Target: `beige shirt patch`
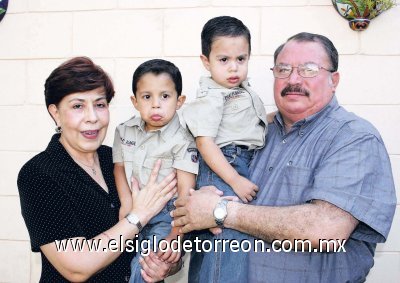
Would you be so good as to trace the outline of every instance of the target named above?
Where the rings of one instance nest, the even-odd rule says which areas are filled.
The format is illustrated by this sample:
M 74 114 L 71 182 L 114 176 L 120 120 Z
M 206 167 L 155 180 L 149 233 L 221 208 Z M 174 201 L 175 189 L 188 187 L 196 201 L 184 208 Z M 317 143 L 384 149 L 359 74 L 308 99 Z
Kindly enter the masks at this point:
M 231 89 L 224 88 L 216 83 L 209 77 L 202 77 L 200 80 L 200 87 L 197 93 L 196 99 L 185 107 L 183 111 L 184 120 L 194 137 L 203 136 L 213 137 L 217 146 L 222 147 L 234 143 L 234 144 L 247 146 L 251 149 L 264 147 L 267 128 L 266 114 L 264 106 L 261 100 L 250 88 L 248 81 L 244 81 L 241 86 Z
M 158 177 L 158 181 L 160 181 L 171 172 L 173 168 L 192 173 L 197 175 L 198 169 L 198 152 L 193 138 L 190 134 L 180 123 L 177 113 L 173 118 L 169 123 L 159 130 L 148 132 L 144 131 L 145 123 L 140 117 L 133 117 L 129 120 L 121 124 L 116 128 L 113 149 L 113 163 L 123 162 L 127 179 L 130 185 L 131 175 L 138 180 L 141 187 L 146 185 L 155 162 L 159 159 L 163 160 Z

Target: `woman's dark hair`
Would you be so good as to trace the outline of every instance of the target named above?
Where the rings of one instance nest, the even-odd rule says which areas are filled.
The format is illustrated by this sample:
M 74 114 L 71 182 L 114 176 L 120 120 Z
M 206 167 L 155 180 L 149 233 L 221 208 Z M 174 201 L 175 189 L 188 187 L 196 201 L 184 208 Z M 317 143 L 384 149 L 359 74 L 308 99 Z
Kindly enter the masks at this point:
M 251 37 L 249 29 L 243 24 L 243 22 L 236 18 L 228 16 L 220 16 L 211 19 L 205 24 L 201 33 L 201 40 L 202 54 L 208 58 L 211 51 L 212 44 L 217 37 L 235 37 L 244 36 L 249 44 L 249 55 L 251 50 Z
M 141 77 L 147 73 L 151 73 L 155 75 L 168 74 L 174 83 L 178 98 L 182 92 L 182 77 L 180 72 L 178 68 L 172 63 L 166 60 L 160 59 L 153 59 L 145 62 L 138 66 L 133 75 L 132 84 L 132 90 L 134 95 L 136 96 L 137 84 Z
M 58 105 L 63 98 L 69 94 L 93 90 L 100 87 L 104 87 L 107 102 L 111 101 L 115 93 L 112 81 L 106 72 L 99 66 L 94 64 L 92 60 L 87 57 L 75 57 L 65 62 L 55 69 L 52 72 L 45 82 L 45 92 L 44 90 L 46 107 L 52 104 Z

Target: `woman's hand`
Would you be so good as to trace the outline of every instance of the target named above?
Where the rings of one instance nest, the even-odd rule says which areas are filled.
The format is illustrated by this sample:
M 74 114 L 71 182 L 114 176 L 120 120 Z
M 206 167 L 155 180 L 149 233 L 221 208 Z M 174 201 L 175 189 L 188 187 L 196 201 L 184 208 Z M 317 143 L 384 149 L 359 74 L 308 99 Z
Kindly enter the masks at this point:
M 154 166 L 147 184 L 144 188 L 139 189 L 138 183 L 136 179 L 132 178 L 132 208 L 131 212 L 138 216 L 143 226 L 147 224 L 149 220 L 161 211 L 162 209 L 173 196 L 176 192 L 176 186 L 177 182 L 176 178 L 176 174 L 174 171 L 167 176 L 159 183 L 157 183 L 158 172 L 159 172 L 161 165 L 161 160 L 157 160 Z

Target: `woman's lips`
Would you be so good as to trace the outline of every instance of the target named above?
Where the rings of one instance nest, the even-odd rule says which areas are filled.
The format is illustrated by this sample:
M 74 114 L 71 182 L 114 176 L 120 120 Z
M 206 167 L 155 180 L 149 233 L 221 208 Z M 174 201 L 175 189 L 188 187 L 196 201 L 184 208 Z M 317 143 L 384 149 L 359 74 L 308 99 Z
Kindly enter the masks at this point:
M 88 139 L 96 139 L 99 133 L 99 130 L 90 130 L 86 131 L 83 131 L 81 132 L 84 137 Z

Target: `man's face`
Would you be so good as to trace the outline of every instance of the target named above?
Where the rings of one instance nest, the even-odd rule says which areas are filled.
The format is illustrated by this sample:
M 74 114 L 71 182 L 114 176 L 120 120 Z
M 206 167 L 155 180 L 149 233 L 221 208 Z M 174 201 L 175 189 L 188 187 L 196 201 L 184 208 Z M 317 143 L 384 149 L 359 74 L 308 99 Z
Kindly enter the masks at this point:
M 317 76 L 310 78 L 304 78 L 299 75 L 295 67 L 290 76 L 284 79 L 275 78 L 274 83 L 274 94 L 275 102 L 286 123 L 292 124 L 307 117 L 316 113 L 329 103 L 333 95 L 339 80 L 339 76 L 338 72 L 332 73 L 321 68 Z M 314 63 L 326 69 L 330 70 L 331 66 L 329 58 L 321 44 L 317 42 L 303 42 L 289 41 L 283 48 L 276 60 L 276 65 L 281 64 L 287 64 L 296 67 L 301 64 Z

